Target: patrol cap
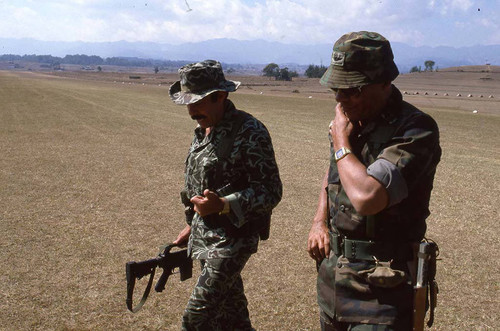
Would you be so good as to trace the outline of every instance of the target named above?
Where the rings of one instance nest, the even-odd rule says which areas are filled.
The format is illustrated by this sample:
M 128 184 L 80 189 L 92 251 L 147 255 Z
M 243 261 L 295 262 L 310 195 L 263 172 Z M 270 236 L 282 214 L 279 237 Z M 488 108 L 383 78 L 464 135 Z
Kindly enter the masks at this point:
M 181 67 L 178 71 L 180 76 L 180 80 L 171 85 L 169 90 L 169 94 L 174 103 L 181 105 L 183 104 L 187 105 L 197 102 L 210 94 L 217 91 L 223 91 L 232 92 L 236 90 L 241 83 L 236 81 L 226 80 L 220 62 L 213 60 L 205 60 L 200 62 L 188 64 Z
M 362 86 L 370 84 L 392 81 L 398 76 L 399 72 L 395 63 L 393 53 L 389 41 L 381 35 L 375 32 L 362 31 L 358 32 L 351 32 L 344 35 L 334 43 L 330 66 L 320 80 L 321 84 L 330 88 L 349 88 Z

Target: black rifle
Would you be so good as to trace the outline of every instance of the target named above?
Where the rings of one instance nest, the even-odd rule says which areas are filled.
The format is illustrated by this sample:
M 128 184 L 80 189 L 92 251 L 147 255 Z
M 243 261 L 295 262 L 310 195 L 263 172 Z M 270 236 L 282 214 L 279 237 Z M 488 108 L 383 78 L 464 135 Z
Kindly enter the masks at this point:
M 162 292 L 169 277 L 178 267 L 180 275 L 180 280 L 183 281 L 192 277 L 193 260 L 187 255 L 187 249 L 180 250 L 172 253 L 169 251 L 177 245 L 169 244 L 160 249 L 159 255 L 155 258 L 139 262 L 132 261 L 126 263 L 127 295 L 126 303 L 129 310 L 135 313 L 141 309 L 145 302 L 149 294 L 152 284 L 156 268 L 159 267 L 164 270 L 155 287 L 155 292 Z M 142 298 L 139 304 L 135 307 L 133 307 L 133 295 L 136 279 L 140 279 L 149 274 L 150 276 L 149 281 Z

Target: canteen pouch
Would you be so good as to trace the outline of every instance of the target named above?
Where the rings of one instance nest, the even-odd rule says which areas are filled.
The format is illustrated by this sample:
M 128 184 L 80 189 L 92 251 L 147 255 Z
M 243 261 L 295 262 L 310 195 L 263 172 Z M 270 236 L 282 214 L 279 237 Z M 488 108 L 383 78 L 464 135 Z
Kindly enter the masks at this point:
M 390 261 L 380 261 L 376 259 L 376 265 L 372 268 L 366 270 L 358 271 L 358 275 L 364 278 L 367 283 L 374 286 L 378 287 L 387 288 L 393 288 L 398 286 L 407 280 L 407 276 L 405 272 L 400 270 L 396 270 L 391 267 L 392 260 Z

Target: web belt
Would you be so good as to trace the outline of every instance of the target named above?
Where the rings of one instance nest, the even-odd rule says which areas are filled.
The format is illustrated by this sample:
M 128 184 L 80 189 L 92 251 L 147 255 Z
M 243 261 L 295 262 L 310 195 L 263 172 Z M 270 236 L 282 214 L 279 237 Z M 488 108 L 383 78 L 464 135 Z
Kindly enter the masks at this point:
M 374 256 L 379 260 L 389 261 L 387 260 L 404 261 L 408 261 L 413 259 L 413 249 L 412 243 L 401 243 L 377 241 L 354 240 L 343 237 L 341 235 L 334 233 L 330 233 L 330 240 L 332 249 L 336 256 L 343 256 L 349 259 L 371 261 L 375 261 Z

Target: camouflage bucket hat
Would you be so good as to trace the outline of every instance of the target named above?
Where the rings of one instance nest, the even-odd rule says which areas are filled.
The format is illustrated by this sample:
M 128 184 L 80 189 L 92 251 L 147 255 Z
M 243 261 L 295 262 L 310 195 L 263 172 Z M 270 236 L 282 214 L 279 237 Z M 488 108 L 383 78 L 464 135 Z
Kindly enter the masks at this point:
M 394 80 L 398 76 L 399 72 L 395 63 L 393 53 L 389 41 L 379 34 L 374 32 L 361 31 L 359 32 L 352 32 L 344 35 L 334 44 L 330 66 L 320 80 L 321 84 L 330 88 L 349 88 L 362 86 L 375 83 L 380 83 Z
M 236 90 L 241 83 L 236 81 L 225 80 L 221 64 L 217 61 L 209 60 L 185 65 L 178 70 L 181 79 L 170 86 L 169 93 L 171 99 L 178 105 L 186 105 L 194 103 L 202 99 L 213 92 L 222 91 L 232 92 Z

